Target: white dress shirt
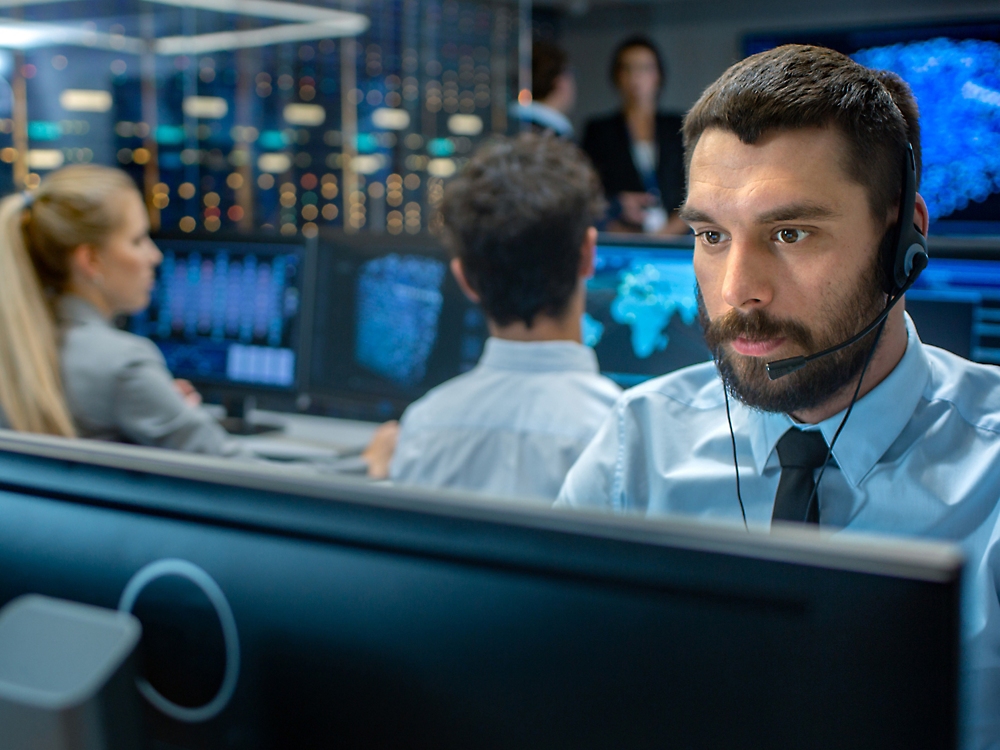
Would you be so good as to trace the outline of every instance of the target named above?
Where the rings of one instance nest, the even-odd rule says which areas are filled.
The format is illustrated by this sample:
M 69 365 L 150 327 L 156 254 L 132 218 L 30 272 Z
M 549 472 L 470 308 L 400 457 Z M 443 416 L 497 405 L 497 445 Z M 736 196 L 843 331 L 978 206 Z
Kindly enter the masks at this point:
M 522 105 L 515 102 L 509 106 L 509 113 L 514 120 L 531 124 L 541 131 L 551 131 L 557 136 L 564 138 L 570 138 L 573 134 L 573 126 L 570 120 L 561 112 L 552 107 L 540 102 L 532 102 L 527 105 Z
M 878 386 L 858 401 L 833 451 L 834 462 L 827 468 L 818 491 L 821 525 L 838 529 L 952 540 L 962 545 L 968 560 L 963 622 L 969 682 L 969 748 L 1000 748 L 1000 601 L 997 596 L 1000 555 L 1000 368 L 976 364 L 920 341 L 911 320 L 907 317 L 908 346 L 900 363 Z M 677 514 L 742 522 L 736 491 L 732 449 L 721 382 L 714 364 L 706 362 L 648 382 L 624 393 L 596 437 L 569 474 L 556 504 L 653 515 Z M 786 415 L 752 410 L 731 399 L 743 501 L 749 526 L 768 529 L 781 470 L 774 446 L 794 421 Z M 816 426 L 829 444 L 843 416 L 841 412 Z
M 519 342 L 490 338 L 476 368 L 434 389 L 408 408 L 402 417 L 400 434 L 390 473 L 393 482 L 465 489 L 501 496 L 554 499 L 568 470 L 598 429 L 622 390 L 614 383 L 600 375 L 594 350 L 570 341 L 542 342 Z

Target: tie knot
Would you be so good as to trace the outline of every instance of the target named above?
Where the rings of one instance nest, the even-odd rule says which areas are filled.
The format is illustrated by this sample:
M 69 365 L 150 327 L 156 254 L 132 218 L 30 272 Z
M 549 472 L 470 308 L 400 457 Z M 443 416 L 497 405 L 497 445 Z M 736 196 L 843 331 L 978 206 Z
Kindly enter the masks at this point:
M 795 428 L 790 428 L 779 440 L 776 447 L 782 468 L 795 467 L 810 469 L 816 469 L 822 466 L 827 458 L 828 448 L 825 440 L 819 431 L 805 431 Z

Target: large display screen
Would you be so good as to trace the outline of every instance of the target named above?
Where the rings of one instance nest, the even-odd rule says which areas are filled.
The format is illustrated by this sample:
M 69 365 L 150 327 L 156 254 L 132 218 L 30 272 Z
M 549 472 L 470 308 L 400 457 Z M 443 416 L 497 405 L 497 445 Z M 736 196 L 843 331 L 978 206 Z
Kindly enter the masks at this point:
M 919 104 L 923 166 L 920 190 L 930 212 L 932 234 L 1000 234 L 1000 22 L 983 23 L 751 35 L 745 38 L 745 53 L 752 54 L 786 43 L 816 44 L 841 51 L 868 67 L 896 72 L 909 84 Z

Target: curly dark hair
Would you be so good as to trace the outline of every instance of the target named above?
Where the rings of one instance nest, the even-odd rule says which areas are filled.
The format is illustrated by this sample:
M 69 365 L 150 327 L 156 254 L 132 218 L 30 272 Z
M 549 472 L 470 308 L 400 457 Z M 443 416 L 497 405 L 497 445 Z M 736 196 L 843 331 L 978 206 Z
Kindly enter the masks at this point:
M 691 156 L 703 131 L 714 126 L 736 134 L 744 143 L 753 144 L 764 134 L 776 130 L 834 126 L 843 134 L 847 145 L 842 161 L 849 176 L 867 189 L 872 216 L 880 222 L 901 197 L 905 149 L 908 141 L 913 147 L 919 184 L 921 162 L 918 106 L 907 84 L 893 72 L 872 70 L 831 49 L 805 45 L 786 45 L 748 57 L 730 68 L 702 94 L 685 118 L 683 129 L 686 167 L 690 167 Z
M 587 157 L 575 146 L 549 134 L 524 133 L 514 138 L 498 138 L 479 148 L 459 175 L 447 185 L 441 209 L 445 244 L 461 262 L 468 283 L 479 297 L 487 315 L 499 326 L 521 321 L 530 327 L 539 313 L 556 318 L 564 314 L 579 281 L 580 255 L 587 231 L 602 213 L 604 205 L 600 182 Z

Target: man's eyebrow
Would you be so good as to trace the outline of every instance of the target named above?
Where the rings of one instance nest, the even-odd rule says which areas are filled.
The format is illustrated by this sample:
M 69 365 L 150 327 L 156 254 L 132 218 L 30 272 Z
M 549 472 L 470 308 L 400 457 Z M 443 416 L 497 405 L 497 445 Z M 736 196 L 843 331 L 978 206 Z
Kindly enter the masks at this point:
M 778 222 L 786 222 L 808 220 L 828 219 L 837 217 L 839 214 L 831 208 L 813 203 L 797 203 L 778 207 L 759 215 L 756 220 L 758 224 L 770 224 Z M 714 219 L 707 213 L 697 208 L 682 206 L 678 214 L 681 219 L 688 223 L 715 223 Z
M 838 216 L 837 212 L 828 207 L 811 203 L 799 203 L 778 207 L 757 216 L 757 224 L 770 224 L 778 222 L 788 222 L 806 220 L 829 219 Z
M 713 223 L 713 219 L 706 213 L 694 208 L 690 208 L 686 206 L 682 206 L 678 214 L 682 220 L 688 223 L 694 223 L 698 222 L 703 223 Z

